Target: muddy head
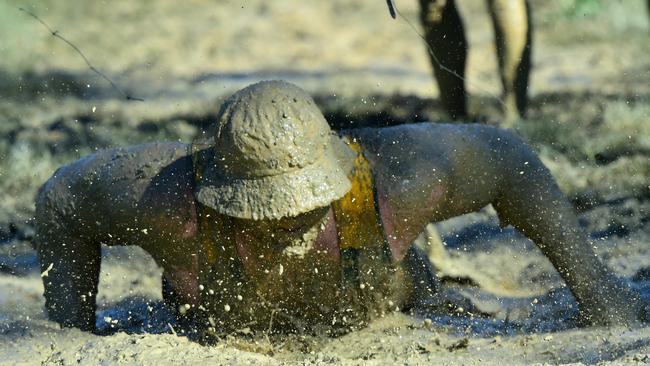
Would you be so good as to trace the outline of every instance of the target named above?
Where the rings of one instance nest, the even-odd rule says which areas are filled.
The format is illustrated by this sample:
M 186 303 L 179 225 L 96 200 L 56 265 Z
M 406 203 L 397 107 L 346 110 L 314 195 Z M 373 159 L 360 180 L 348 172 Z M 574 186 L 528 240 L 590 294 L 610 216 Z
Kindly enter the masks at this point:
M 265 81 L 247 87 L 234 94 L 221 109 L 214 138 L 214 156 L 197 187 L 196 196 L 198 201 L 222 214 L 237 218 L 254 220 L 273 219 L 294 216 L 325 206 L 344 195 L 350 188 L 345 165 L 340 163 L 341 149 L 347 149 L 333 134 L 321 112 L 307 93 L 294 85 L 281 81 Z
M 258 320 L 274 308 L 281 314 L 299 313 L 314 318 L 325 312 L 326 298 L 334 301 L 340 280 L 339 254 L 335 240 L 326 240 L 322 236 L 336 236 L 330 204 L 345 195 L 352 187 L 348 177 L 354 154 L 331 130 L 322 114 L 310 96 L 297 86 L 281 81 L 265 81 L 250 86 L 239 91 L 226 101 L 219 114 L 212 148 L 212 157 L 208 159 L 195 191 L 197 201 L 204 206 L 204 211 L 227 218 L 228 224 L 220 235 L 214 235 L 208 240 L 213 248 L 230 248 L 231 252 L 226 258 L 237 258 L 239 266 L 228 273 L 219 271 L 219 262 L 211 264 L 211 277 L 205 283 L 220 283 L 231 280 L 229 276 L 238 277 L 234 284 L 245 282 L 249 286 L 237 300 L 241 308 L 259 309 L 252 319 Z M 231 304 L 221 304 L 213 299 L 217 309 L 227 306 L 231 319 L 235 310 Z

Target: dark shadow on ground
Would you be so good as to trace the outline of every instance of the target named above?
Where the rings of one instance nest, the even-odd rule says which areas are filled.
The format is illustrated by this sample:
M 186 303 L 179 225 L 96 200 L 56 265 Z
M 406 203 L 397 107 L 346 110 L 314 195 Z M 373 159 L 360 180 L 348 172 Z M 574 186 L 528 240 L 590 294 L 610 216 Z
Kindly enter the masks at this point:
M 97 311 L 96 322 L 97 335 L 110 335 L 119 332 L 123 332 L 131 334 L 138 334 L 143 333 L 158 334 L 175 332 L 182 334 L 188 330 L 177 324 L 176 319 L 171 310 L 166 306 L 162 300 L 155 300 L 149 299 L 139 296 L 131 296 L 111 305 L 110 307 Z

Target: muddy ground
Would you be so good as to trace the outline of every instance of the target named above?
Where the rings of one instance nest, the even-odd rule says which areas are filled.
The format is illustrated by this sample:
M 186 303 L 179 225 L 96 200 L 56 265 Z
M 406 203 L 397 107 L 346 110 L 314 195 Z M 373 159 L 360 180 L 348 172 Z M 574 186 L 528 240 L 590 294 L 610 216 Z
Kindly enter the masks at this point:
M 46 320 L 43 310 L 42 284 L 31 241 L 34 192 L 59 166 L 97 149 L 160 140 L 190 141 L 212 121 L 222 99 L 235 89 L 262 79 L 284 78 L 310 90 L 332 124 L 338 128 L 426 121 L 444 122 L 423 43 L 404 19 L 416 23 L 416 0 L 396 2 L 403 16 L 392 21 L 382 0 L 343 1 L 196 1 L 30 2 L 0 1 L 0 353 L 0 364 L 159 364 L 361 364 L 650 364 L 650 328 L 578 328 L 573 320 L 575 303 L 555 271 L 532 243 L 510 228 L 500 229 L 492 209 L 437 224 L 446 245 L 446 258 L 436 264 L 446 283 L 441 296 L 472 311 L 453 313 L 394 314 L 362 330 L 338 338 L 269 334 L 233 334 L 207 348 L 187 338 L 161 303 L 160 269 L 138 248 L 105 248 L 98 302 L 100 336 L 60 327 Z M 650 299 L 650 29 L 645 1 L 533 0 L 534 42 L 530 113 L 514 127 L 539 153 L 577 209 L 599 257 Z M 481 122 L 499 124 L 499 88 L 491 29 L 483 1 L 459 0 L 471 47 L 467 76 L 471 111 Z M 18 8 L 31 10 L 81 49 L 91 62 L 129 95 L 145 101 L 130 101 L 91 71 L 77 53 Z

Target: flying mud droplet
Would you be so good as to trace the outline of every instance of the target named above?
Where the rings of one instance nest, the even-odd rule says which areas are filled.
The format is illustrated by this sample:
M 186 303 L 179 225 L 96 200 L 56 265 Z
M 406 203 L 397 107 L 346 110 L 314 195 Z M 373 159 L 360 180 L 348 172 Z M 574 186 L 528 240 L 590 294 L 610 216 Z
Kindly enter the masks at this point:
M 182 315 L 184 315 L 191 307 L 191 305 L 189 304 L 179 305 L 178 312 Z
M 49 271 L 53 269 L 53 263 L 50 263 L 50 264 L 45 271 L 42 272 L 40 276 L 42 277 L 40 278 L 47 277 L 49 275 Z
M 177 336 L 177 334 L 175 330 L 171 324 L 169 323 L 167 323 L 168 326 L 170 330 L 173 335 Z

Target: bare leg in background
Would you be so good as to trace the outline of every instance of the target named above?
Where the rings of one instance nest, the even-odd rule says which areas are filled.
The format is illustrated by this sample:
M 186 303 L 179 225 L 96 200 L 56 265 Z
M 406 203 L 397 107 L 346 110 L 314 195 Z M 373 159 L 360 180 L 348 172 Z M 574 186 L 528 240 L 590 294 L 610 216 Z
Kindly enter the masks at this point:
M 527 0 L 488 0 L 489 8 L 494 27 L 500 77 L 503 85 L 503 92 L 505 123 L 501 127 L 511 127 L 514 120 L 525 115 L 527 103 L 527 90 L 531 65 L 532 27 L 530 20 L 530 8 Z
M 463 23 L 453 0 L 420 0 L 420 18 L 425 34 L 425 39 L 435 56 L 429 55 L 435 77 L 439 87 L 440 99 L 445 109 L 452 119 L 464 119 L 467 115 L 465 88 L 464 81 L 467 50 L 467 42 L 465 38 Z

